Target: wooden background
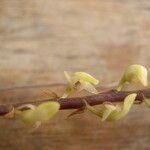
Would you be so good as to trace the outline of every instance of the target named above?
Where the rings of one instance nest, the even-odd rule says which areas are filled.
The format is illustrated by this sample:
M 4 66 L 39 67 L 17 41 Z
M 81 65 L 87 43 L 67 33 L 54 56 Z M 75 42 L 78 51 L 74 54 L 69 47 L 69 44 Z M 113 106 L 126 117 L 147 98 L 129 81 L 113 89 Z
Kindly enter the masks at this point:
M 0 88 L 11 86 L 31 85 L 35 85 L 57 83 L 61 83 L 65 82 L 63 74 L 63 70 L 74 71 L 85 71 L 100 79 L 102 83 L 106 84 L 118 81 L 125 67 L 134 63 L 139 63 L 149 68 L 150 66 L 150 1 L 148 0 L 0 0 Z M 70 111 L 64 111 L 60 113 L 52 120 L 35 131 L 31 133 L 29 128 L 25 127 L 14 121 L 0 120 L 0 150 L 31 150 L 35 149 L 44 150 L 104 150 L 150 150 L 150 110 L 142 106 L 134 106 L 129 116 L 122 120 L 116 123 L 101 123 L 98 118 L 88 113 L 78 115 L 68 119 L 65 118 Z M 43 90 L 49 89 L 47 88 L 33 90 L 11 91 L 7 94 L 5 93 L 6 98 L 1 95 L 5 94 L 1 92 L 0 102 L 4 103 L 9 101 L 13 102 L 20 101 L 31 96 L 35 97 L 41 95 Z

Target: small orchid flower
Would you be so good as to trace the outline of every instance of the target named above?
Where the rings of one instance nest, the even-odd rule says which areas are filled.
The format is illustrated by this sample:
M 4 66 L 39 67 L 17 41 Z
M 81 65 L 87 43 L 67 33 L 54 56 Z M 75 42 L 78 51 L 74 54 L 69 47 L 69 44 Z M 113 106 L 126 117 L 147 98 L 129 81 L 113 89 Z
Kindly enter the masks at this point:
M 60 104 L 57 102 L 47 102 L 43 103 L 36 107 L 35 106 L 31 107 L 30 105 L 30 107 L 34 109 L 27 110 L 20 112 L 19 116 L 20 116 L 22 121 L 27 124 L 33 125 L 40 124 L 43 122 L 45 122 L 52 118 L 59 110 Z
M 119 120 L 127 115 L 130 110 L 132 105 L 134 102 L 137 95 L 138 94 L 132 93 L 134 94 L 131 94 L 125 97 L 123 106 L 121 107 L 117 105 L 118 106 L 115 106 L 111 104 L 103 104 L 103 105 L 99 110 L 94 108 L 95 107 L 90 106 L 86 101 L 86 106 L 89 111 L 96 115 L 100 117 L 102 121 L 115 121 Z
M 62 98 L 65 98 L 69 96 L 72 92 L 76 91 L 81 92 L 79 91 L 85 90 L 91 93 L 95 94 L 99 93 L 98 92 L 93 85 L 97 85 L 99 82 L 99 81 L 90 75 L 84 72 L 76 72 L 70 76 L 66 71 L 64 73 L 66 78 L 68 82 L 67 86 L 63 95 Z
M 130 65 L 125 71 L 122 78 L 121 79 L 117 88 L 117 91 L 120 91 L 123 87 L 126 82 L 132 83 L 133 82 L 137 83 L 138 82 L 144 86 L 147 86 L 147 70 L 144 66 L 135 64 L 136 65 Z

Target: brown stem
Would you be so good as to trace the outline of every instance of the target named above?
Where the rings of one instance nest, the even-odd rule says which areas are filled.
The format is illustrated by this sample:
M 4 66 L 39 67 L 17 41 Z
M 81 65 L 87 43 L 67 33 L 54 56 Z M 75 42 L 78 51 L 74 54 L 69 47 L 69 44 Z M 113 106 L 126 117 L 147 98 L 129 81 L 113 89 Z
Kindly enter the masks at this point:
M 25 104 L 31 104 L 38 105 L 44 102 L 52 101 L 56 101 L 59 102 L 61 111 L 62 110 L 65 109 L 77 109 L 83 107 L 85 105 L 83 101 L 84 100 L 86 100 L 89 104 L 93 106 L 94 105 L 98 105 L 103 103 L 104 102 L 119 102 L 123 101 L 126 96 L 132 93 L 137 93 L 136 102 L 142 102 L 143 98 L 144 95 L 146 98 L 150 98 L 150 88 L 141 90 L 133 91 L 123 91 L 117 92 L 116 90 L 112 90 L 105 92 L 94 95 L 81 97 L 68 98 L 62 99 L 63 98 L 47 99 L 42 99 L 37 101 L 33 101 L 21 103 L 9 104 L 4 105 L 0 105 L 0 114 L 1 116 L 6 114 L 10 112 L 13 109 L 11 108 L 16 108 Z M 23 108 L 22 110 L 24 110 Z

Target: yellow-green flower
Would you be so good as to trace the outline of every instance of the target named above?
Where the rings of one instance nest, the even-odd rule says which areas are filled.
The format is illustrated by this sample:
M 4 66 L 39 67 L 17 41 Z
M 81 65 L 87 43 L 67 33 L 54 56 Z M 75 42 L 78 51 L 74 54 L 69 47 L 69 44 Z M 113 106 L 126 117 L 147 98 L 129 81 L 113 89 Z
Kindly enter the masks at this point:
M 100 82 L 99 81 L 90 75 L 84 72 L 75 72 L 74 74 L 70 75 L 66 72 L 64 72 L 65 74 L 65 76 L 68 82 L 67 86 L 63 95 L 62 98 L 65 98 L 69 96 L 72 92 L 85 90 L 94 94 L 97 94 L 98 93 L 95 87 L 93 86 L 96 85 Z
M 27 124 L 35 125 L 36 123 L 40 123 L 45 122 L 52 118 L 59 110 L 60 104 L 57 102 L 45 102 L 39 105 L 40 106 L 33 108 L 35 109 L 26 110 L 20 113 L 20 116 L 23 122 Z
M 135 64 L 136 65 L 130 65 L 125 71 L 122 78 L 121 79 L 118 85 L 117 90 L 120 91 L 123 87 L 126 82 L 130 83 L 134 82 L 136 83 L 138 82 L 144 86 L 147 86 L 147 70 L 144 66 Z
M 115 106 L 111 104 L 103 104 L 100 109 L 95 109 L 95 108 L 91 106 L 86 102 L 86 106 L 89 111 L 100 117 L 102 121 L 116 121 L 124 117 L 129 113 L 130 109 L 134 102 L 137 95 L 138 94 L 135 93 L 131 94 L 126 97 L 125 96 L 124 102 L 122 107 L 120 106 Z

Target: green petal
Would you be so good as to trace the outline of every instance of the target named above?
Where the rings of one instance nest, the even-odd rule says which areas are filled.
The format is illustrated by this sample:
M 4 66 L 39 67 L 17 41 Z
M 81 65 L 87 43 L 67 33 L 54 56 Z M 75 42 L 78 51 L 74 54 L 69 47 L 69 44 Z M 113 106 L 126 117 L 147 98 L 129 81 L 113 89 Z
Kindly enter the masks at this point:
M 100 117 L 102 117 L 103 112 L 104 110 L 103 109 L 99 110 L 98 110 L 91 106 L 85 101 L 84 101 L 86 105 L 86 108 L 91 112 L 96 115 Z
M 105 104 L 104 106 L 105 108 L 103 112 L 102 119 L 102 121 L 108 120 L 107 119 L 112 112 L 116 109 L 116 106 L 108 104 Z
M 69 86 L 67 87 L 66 88 L 62 96 L 60 97 L 62 98 L 66 98 L 72 93 L 73 89 Z
M 68 72 L 64 71 L 65 76 L 68 82 L 67 86 L 62 96 L 60 97 L 62 98 L 66 98 L 70 95 L 71 95 L 72 92 L 75 91 L 74 86 L 75 88 L 75 84 L 78 80 L 72 76 L 69 75 Z
M 75 76 L 79 79 L 84 80 L 82 81 L 86 81 L 92 84 L 96 85 L 100 82 L 92 76 L 84 72 L 75 72 L 74 75 Z

